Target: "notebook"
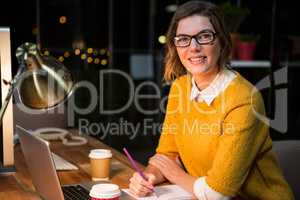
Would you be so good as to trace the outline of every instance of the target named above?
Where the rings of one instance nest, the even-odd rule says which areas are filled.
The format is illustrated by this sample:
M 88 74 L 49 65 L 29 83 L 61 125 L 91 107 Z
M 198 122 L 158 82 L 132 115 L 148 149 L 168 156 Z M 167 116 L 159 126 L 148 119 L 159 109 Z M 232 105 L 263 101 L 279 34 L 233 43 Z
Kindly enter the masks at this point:
M 155 192 L 158 198 L 158 200 L 189 200 L 193 199 L 193 198 L 192 194 L 191 194 L 180 187 L 181 186 L 175 185 L 165 185 L 161 186 L 156 186 L 155 188 Z M 153 195 L 152 195 L 145 197 L 137 197 L 133 195 L 129 192 L 129 189 L 122 189 L 123 191 L 133 197 L 138 200 L 157 200 L 157 198 Z

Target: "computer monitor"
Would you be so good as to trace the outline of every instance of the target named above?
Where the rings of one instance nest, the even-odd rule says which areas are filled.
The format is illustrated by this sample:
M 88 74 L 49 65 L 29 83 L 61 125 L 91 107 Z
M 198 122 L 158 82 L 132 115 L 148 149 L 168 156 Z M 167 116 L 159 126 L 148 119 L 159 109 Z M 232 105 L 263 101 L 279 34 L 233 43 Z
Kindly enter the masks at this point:
M 9 172 L 14 171 L 14 154 L 13 147 L 14 149 L 13 142 L 13 111 L 12 100 L 10 100 L 4 115 L 2 125 L 0 128 L 0 173 L 5 173 Z M 5 85 L 4 80 L 11 81 L 12 77 L 11 60 L 11 50 L 10 29 L 7 27 L 0 27 L 0 72 L 1 88 L 0 92 L 1 100 L 1 106 L 3 102 L 4 102 L 9 89 L 9 85 Z

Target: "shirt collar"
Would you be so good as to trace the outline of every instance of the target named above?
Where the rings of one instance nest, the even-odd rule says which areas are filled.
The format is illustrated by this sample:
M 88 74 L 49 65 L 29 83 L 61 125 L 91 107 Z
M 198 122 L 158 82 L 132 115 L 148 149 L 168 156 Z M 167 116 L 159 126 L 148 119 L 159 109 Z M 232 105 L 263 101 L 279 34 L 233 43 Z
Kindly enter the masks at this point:
M 198 102 L 200 102 L 205 101 L 208 106 L 210 106 L 212 102 L 220 93 L 226 89 L 229 84 L 236 76 L 236 74 L 232 71 L 226 68 L 224 68 L 220 70 L 220 71 L 214 79 L 209 85 L 209 86 L 204 89 L 201 92 L 196 85 L 194 78 L 192 76 L 192 87 L 190 97 L 190 101 L 194 100 Z

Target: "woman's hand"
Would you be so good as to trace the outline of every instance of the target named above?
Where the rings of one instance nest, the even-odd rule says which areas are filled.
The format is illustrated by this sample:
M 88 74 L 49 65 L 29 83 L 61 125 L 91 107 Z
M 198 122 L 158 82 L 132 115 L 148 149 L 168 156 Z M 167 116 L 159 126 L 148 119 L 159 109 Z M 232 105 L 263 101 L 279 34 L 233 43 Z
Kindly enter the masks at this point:
M 193 193 L 193 185 L 197 178 L 190 175 L 183 170 L 181 165 L 178 159 L 172 159 L 164 155 L 160 154 L 156 154 L 149 160 L 149 164 L 159 169 L 163 176 L 171 182 L 180 186 L 190 193 L 196 198 Z
M 155 176 L 153 174 L 149 173 L 144 173 L 147 179 L 147 181 L 142 178 L 138 173 L 134 173 L 132 177 L 131 179 L 130 177 L 129 191 L 134 195 L 138 197 L 143 197 L 153 192 L 155 180 Z
M 160 154 L 155 154 L 149 161 L 149 163 L 159 169 L 166 179 L 173 183 L 176 183 L 176 179 L 179 177 L 181 177 L 186 174 L 184 170 L 181 167 L 180 162 L 179 162 L 164 155 Z

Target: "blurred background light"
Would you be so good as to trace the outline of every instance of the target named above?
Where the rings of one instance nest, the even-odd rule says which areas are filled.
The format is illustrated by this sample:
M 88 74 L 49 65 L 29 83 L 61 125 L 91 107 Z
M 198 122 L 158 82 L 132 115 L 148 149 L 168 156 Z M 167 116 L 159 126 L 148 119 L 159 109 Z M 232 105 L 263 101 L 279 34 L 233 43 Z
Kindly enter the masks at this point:
M 162 35 L 158 37 L 158 39 L 159 43 L 164 44 L 166 43 L 166 36 Z

